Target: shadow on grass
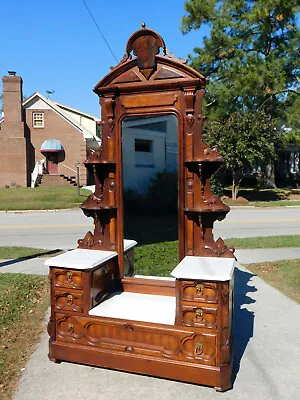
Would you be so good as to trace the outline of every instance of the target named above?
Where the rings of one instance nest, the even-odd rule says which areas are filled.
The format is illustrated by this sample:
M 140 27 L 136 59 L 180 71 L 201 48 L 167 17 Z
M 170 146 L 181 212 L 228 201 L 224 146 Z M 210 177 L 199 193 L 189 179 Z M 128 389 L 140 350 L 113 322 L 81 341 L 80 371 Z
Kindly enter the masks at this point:
M 177 214 L 170 214 L 168 215 L 157 216 L 155 215 L 126 215 L 124 221 L 124 237 L 127 239 L 132 239 L 137 241 L 138 245 L 152 244 L 155 243 L 178 240 L 178 219 Z
M 236 268 L 234 275 L 234 319 L 233 323 L 234 343 L 234 357 L 232 377 L 234 383 L 240 367 L 240 363 L 247 346 L 250 340 L 253 336 L 254 324 L 254 313 L 248 310 L 244 307 L 245 305 L 255 303 L 256 301 L 246 295 L 250 292 L 252 293 L 257 291 L 256 287 L 247 285 L 251 278 L 256 275 L 243 271 Z
M 21 257 L 14 259 L 7 260 L 0 263 L 0 267 L 8 266 L 11 265 L 24 261 L 36 258 L 53 255 L 61 252 L 63 250 L 59 249 L 53 249 L 55 250 L 50 250 L 45 252 L 33 254 L 33 255 Z

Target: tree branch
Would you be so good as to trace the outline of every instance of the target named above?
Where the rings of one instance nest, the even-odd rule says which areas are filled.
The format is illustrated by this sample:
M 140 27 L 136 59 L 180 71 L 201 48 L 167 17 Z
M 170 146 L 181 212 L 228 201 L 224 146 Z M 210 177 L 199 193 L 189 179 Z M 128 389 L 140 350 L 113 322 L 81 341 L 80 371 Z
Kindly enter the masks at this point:
M 218 99 L 214 99 L 213 101 L 206 105 L 206 107 L 208 107 L 215 103 L 217 100 Z

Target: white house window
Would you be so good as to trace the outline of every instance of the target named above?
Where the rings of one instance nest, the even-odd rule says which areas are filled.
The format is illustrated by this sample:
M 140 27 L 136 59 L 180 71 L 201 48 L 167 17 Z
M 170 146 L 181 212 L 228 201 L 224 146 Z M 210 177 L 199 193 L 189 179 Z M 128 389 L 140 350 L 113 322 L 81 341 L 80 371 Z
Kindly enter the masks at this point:
M 34 112 L 33 115 L 33 127 L 36 128 L 43 128 L 44 126 L 44 113 L 40 112 Z
M 135 166 L 138 167 L 153 167 L 153 142 L 152 140 L 140 139 L 135 139 Z

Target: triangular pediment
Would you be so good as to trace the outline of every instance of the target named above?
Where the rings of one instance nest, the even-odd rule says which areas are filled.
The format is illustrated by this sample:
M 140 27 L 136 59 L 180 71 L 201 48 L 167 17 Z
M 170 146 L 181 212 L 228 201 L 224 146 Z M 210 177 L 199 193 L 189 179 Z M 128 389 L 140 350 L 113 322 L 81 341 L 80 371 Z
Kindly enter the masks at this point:
M 163 84 L 164 81 L 170 82 L 175 81 L 180 81 L 182 86 L 185 80 L 188 81 L 195 80 L 195 84 L 201 83 L 204 87 L 207 81 L 206 78 L 195 70 L 188 66 L 168 57 L 162 56 L 156 56 L 156 67 L 152 69 L 150 74 L 144 74 L 145 69 L 139 69 L 136 58 L 121 63 L 108 74 L 95 86 L 94 91 L 99 95 L 102 89 L 115 88 L 135 84 L 141 87 L 145 85 L 152 84 L 158 85 Z
M 174 70 L 166 67 L 161 67 L 157 73 L 154 78 L 154 80 L 170 79 L 177 78 L 175 79 L 180 79 L 185 78 L 185 75 Z
M 142 80 L 138 74 L 134 69 L 132 69 L 122 74 L 113 82 L 114 84 L 121 83 L 139 82 L 143 81 Z

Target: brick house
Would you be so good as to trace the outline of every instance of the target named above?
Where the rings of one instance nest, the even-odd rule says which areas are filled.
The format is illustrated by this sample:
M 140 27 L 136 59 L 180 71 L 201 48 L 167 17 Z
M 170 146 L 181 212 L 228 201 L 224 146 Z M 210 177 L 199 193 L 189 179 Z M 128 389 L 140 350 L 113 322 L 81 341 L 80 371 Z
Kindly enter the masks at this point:
M 13 72 L 9 72 L 8 76 L 3 76 L 3 107 L 4 115 L 0 121 L 0 186 L 8 185 L 31 186 L 32 175 L 38 165 L 43 165 L 44 178 L 52 179 L 55 184 L 60 185 L 72 176 L 76 175 L 76 165 L 79 164 L 80 184 L 88 184 L 87 171 L 83 164 L 89 150 L 99 148 L 100 140 L 97 134 L 97 123 L 100 119 L 46 98 L 38 92 L 33 94 L 22 102 L 22 79 Z

